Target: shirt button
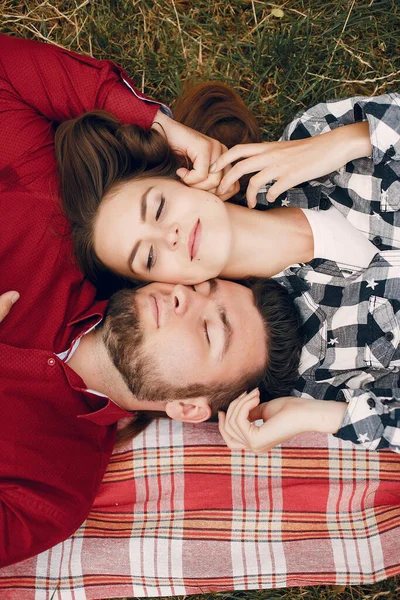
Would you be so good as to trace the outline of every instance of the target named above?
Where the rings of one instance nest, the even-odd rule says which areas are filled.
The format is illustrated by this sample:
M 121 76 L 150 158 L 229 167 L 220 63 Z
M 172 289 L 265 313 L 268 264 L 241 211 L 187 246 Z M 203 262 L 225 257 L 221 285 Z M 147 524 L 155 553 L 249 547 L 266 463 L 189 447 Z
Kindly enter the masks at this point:
M 371 409 L 375 407 L 376 405 L 375 401 L 373 400 L 375 399 L 369 398 L 367 401 L 367 403 Z
M 378 248 L 382 243 L 382 238 L 379 236 L 375 236 L 372 241 L 373 241 L 374 245 L 376 245 Z
M 387 332 L 385 335 L 385 339 L 388 341 L 392 341 L 394 338 L 394 334 L 391 332 Z
M 392 144 L 387 152 L 387 153 L 389 157 L 393 157 L 396 153 L 396 151 Z
M 330 208 L 331 204 L 330 199 L 325 196 L 321 198 L 319 206 L 320 210 L 327 210 Z
M 56 361 L 55 360 L 54 358 L 49 358 L 47 362 L 49 366 L 54 366 Z

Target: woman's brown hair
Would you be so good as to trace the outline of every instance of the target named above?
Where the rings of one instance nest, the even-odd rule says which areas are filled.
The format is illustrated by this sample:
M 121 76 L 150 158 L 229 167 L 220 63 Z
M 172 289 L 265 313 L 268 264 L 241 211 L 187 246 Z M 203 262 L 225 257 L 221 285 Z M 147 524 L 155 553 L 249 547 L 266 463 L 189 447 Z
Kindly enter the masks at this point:
M 81 270 L 101 291 L 108 295 L 129 282 L 109 271 L 97 256 L 94 249 L 94 225 L 98 209 L 104 197 L 118 185 L 140 176 L 177 178 L 176 171 L 183 163 L 182 158 L 173 151 L 161 133 L 154 129 L 144 130 L 135 125 L 124 125 L 114 116 L 104 111 L 93 111 L 61 124 L 56 131 L 55 140 L 55 150 L 58 163 L 63 210 L 71 225 L 71 233 L 76 259 Z

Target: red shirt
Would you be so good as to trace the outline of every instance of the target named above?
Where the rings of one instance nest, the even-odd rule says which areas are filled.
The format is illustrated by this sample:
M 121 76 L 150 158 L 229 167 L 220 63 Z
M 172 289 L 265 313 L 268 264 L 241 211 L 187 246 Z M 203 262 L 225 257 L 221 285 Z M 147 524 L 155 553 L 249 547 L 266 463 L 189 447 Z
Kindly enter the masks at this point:
M 100 108 L 115 113 L 123 122 L 134 122 L 146 128 L 151 124 L 160 105 L 139 98 L 123 81 L 122 77 L 129 81 L 123 71 L 111 63 L 77 55 L 52 46 L 0 35 L 0 293 L 14 288 L 21 293 L 20 299 L 0 327 L 0 566 L 4 566 L 41 552 L 68 537 L 85 520 L 109 459 L 115 439 L 116 420 L 127 414 L 109 400 L 86 391 L 83 380 L 54 354 L 64 352 L 77 337 L 103 315 L 104 303 L 94 303 L 95 290 L 82 276 L 75 265 L 67 224 L 60 210 L 59 188 L 53 143 L 54 123 L 75 117 L 86 111 Z

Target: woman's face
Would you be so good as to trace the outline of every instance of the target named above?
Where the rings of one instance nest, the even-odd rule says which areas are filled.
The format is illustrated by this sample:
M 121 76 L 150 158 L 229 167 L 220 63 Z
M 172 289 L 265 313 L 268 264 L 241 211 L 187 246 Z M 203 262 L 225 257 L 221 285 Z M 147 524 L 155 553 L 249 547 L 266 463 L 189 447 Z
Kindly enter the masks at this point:
M 232 236 L 230 220 L 224 203 L 212 193 L 190 188 L 178 181 L 165 178 L 144 178 L 122 184 L 102 201 L 95 221 L 94 248 L 99 259 L 110 269 L 126 277 L 144 280 L 189 284 L 199 283 L 219 275 L 228 261 L 231 249 Z

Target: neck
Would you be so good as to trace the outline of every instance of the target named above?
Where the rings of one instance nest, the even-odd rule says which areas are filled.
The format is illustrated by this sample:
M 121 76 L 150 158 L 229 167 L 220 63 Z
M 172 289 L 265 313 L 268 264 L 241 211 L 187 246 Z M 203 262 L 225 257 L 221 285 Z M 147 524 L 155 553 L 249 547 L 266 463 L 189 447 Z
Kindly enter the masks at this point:
M 307 219 L 302 211 L 297 208 L 278 208 L 265 211 L 251 210 L 247 208 L 227 203 L 226 205 L 232 224 L 233 237 L 231 254 L 221 276 L 227 278 L 243 278 L 248 276 L 269 277 L 278 273 L 289 266 L 296 263 L 307 262 L 313 259 L 314 248 L 312 232 Z
M 165 411 L 165 402 L 138 400 L 130 391 L 123 380 L 120 374 L 112 362 L 102 340 L 101 332 L 95 329 L 87 334 L 82 336 L 78 347 L 67 364 L 73 370 L 81 377 L 85 384 L 86 388 L 94 390 L 108 397 L 125 410 L 156 411 Z

